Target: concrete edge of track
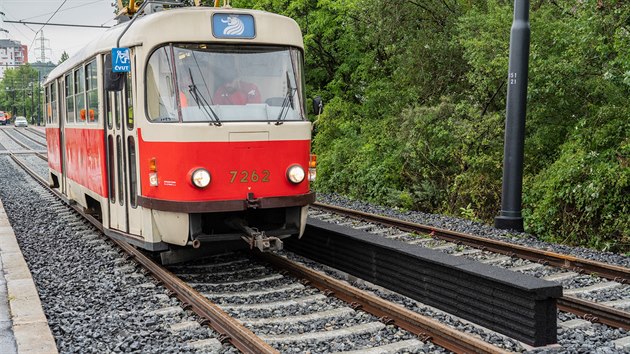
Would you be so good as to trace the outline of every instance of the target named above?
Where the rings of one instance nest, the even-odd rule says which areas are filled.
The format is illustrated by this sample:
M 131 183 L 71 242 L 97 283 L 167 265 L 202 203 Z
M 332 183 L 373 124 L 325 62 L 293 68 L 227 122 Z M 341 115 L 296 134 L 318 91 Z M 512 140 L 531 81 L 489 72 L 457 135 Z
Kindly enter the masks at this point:
M 19 247 L 12 227 L 1 201 L 0 202 L 0 286 L 6 285 L 6 299 L 2 299 L 2 293 L 0 289 L 0 314 L 4 313 L 8 315 L 10 321 L 11 329 L 0 332 L 0 343 L 12 343 L 19 354 L 32 353 L 58 353 L 55 341 L 50 329 L 40 301 L 38 292 L 27 264 Z

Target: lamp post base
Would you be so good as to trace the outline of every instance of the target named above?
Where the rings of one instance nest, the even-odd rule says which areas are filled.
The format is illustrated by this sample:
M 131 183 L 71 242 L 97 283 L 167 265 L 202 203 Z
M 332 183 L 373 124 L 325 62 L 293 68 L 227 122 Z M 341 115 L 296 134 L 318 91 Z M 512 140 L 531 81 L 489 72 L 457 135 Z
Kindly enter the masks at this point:
M 514 230 L 520 232 L 524 231 L 523 221 L 523 217 L 507 216 L 501 215 L 496 217 L 495 218 L 495 228 L 499 229 L 510 230 Z

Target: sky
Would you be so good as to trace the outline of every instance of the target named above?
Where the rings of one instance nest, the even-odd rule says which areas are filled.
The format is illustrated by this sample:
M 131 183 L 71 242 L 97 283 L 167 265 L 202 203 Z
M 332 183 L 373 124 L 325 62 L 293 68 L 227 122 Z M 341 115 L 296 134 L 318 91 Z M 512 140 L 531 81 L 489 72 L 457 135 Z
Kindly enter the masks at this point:
M 16 40 L 28 46 L 29 62 L 34 63 L 40 55 L 41 44 L 40 40 L 42 28 L 44 35 L 47 59 L 56 64 L 65 50 L 71 56 L 106 29 L 52 26 L 30 25 L 6 23 L 5 20 L 41 22 L 46 23 L 58 7 L 63 4 L 57 13 L 50 19 L 49 23 L 83 25 L 98 25 L 111 26 L 115 24 L 114 16 L 114 8 L 111 4 L 116 0 L 0 0 L 0 12 L 4 12 L 4 16 L 0 16 L 0 39 L 9 39 Z

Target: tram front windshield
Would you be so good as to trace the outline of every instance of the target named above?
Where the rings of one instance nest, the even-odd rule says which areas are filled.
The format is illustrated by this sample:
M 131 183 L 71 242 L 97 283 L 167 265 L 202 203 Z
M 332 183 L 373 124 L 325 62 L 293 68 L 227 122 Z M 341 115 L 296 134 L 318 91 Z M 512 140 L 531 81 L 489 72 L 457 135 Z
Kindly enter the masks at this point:
M 146 96 L 148 119 L 153 122 L 209 122 L 217 124 L 233 121 L 266 121 L 277 122 L 305 120 L 305 113 L 301 50 L 284 47 L 219 45 L 201 44 L 175 44 L 162 47 L 153 52 L 149 60 L 146 71 Z

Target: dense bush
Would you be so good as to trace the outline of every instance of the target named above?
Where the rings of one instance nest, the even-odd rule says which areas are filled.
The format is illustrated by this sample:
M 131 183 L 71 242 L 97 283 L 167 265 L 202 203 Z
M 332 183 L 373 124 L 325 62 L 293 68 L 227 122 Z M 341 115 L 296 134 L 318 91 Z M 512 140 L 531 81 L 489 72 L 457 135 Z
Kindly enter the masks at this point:
M 526 195 L 526 202 L 529 206 L 525 219 L 531 231 L 555 241 L 563 241 L 612 250 L 627 250 L 630 243 L 630 119 L 630 107 L 602 107 L 588 119 L 580 120 L 570 138 L 561 148 L 560 156 L 556 161 L 540 173 L 532 178 L 532 187 Z
M 513 0 L 414 0 L 398 1 L 376 0 L 234 0 L 233 5 L 254 7 L 282 13 L 295 18 L 304 30 L 307 62 L 307 89 L 310 96 L 321 95 L 328 101 L 324 114 L 317 120 L 314 148 L 319 157 L 317 189 L 400 207 L 460 215 L 491 222 L 500 206 L 507 66 Z M 559 2 L 531 1 L 532 34 L 529 75 L 524 191 L 524 213 L 527 230 L 546 238 L 596 247 L 629 251 L 629 152 L 630 42 L 630 5 L 620 0 L 571 0 Z

